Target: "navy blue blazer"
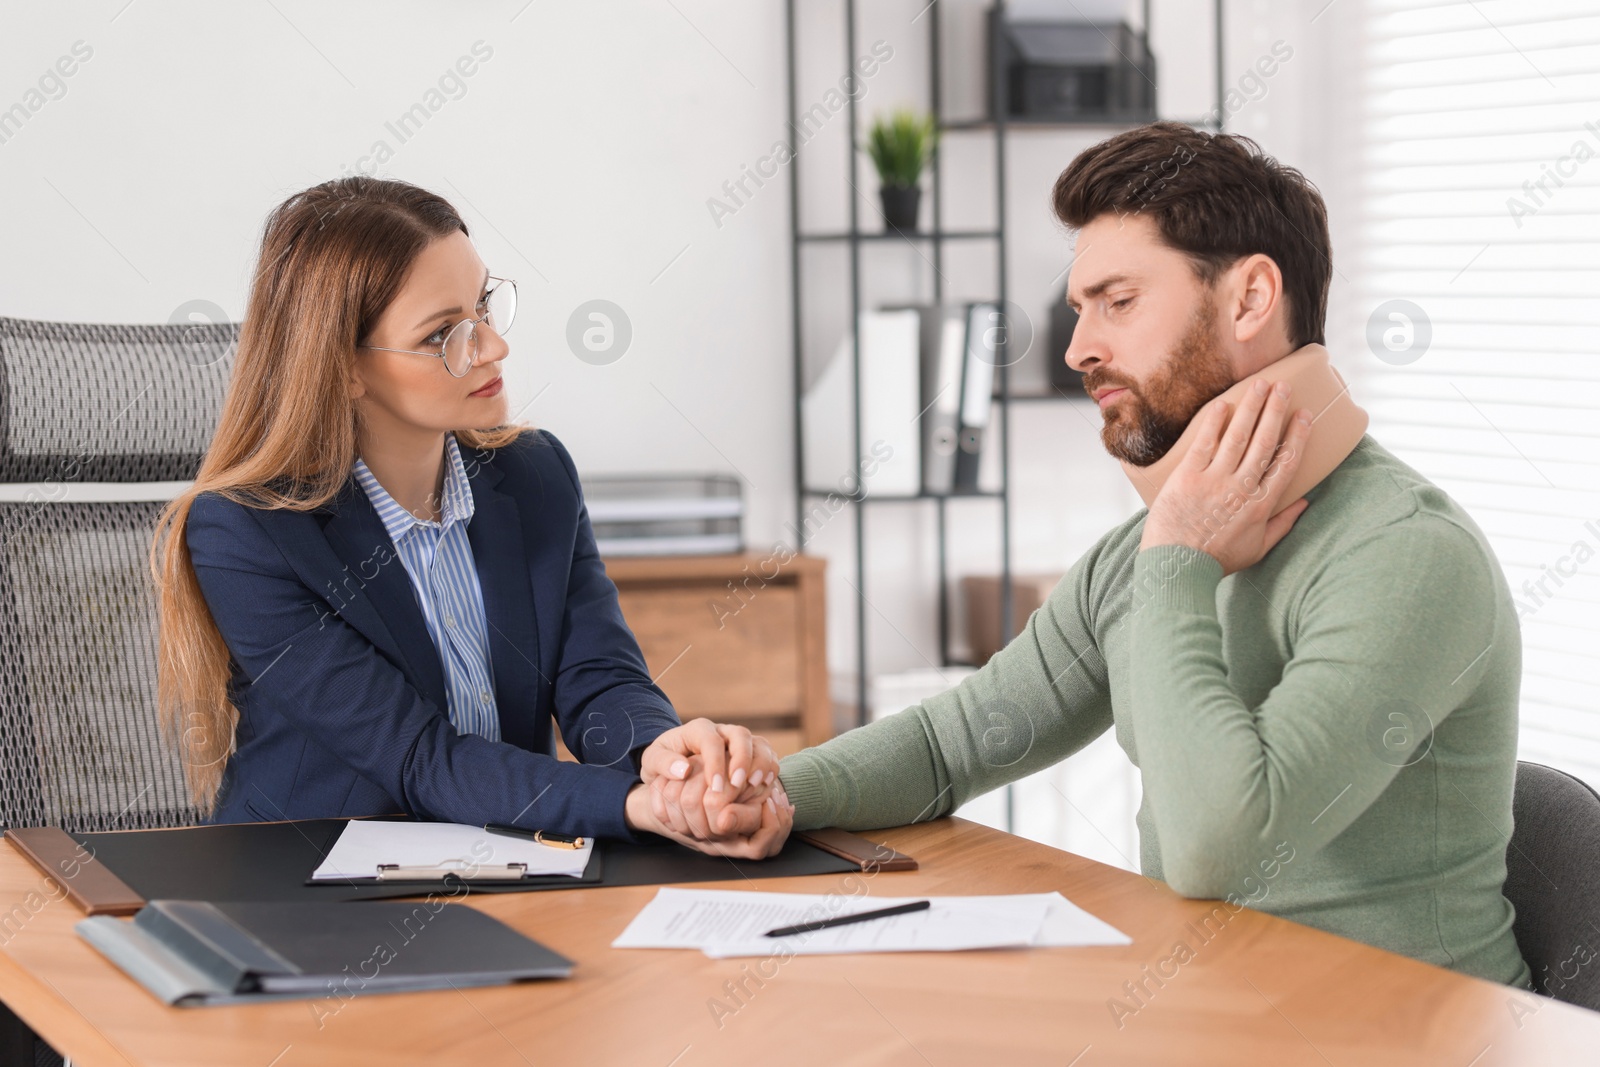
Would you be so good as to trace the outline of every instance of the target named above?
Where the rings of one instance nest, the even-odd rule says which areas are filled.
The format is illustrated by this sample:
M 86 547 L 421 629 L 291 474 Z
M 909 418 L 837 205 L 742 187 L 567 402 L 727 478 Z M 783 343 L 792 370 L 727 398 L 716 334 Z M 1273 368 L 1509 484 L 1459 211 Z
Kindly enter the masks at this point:
M 214 823 L 398 813 L 467 824 L 493 822 L 595 836 L 631 838 L 624 819 L 624 795 L 638 780 L 638 755 L 656 736 L 680 722 L 664 693 L 653 682 L 598 554 L 573 462 L 556 437 L 538 430 L 499 450 L 461 449 L 476 505 L 468 534 L 483 594 L 502 742 L 458 733 L 449 721 L 442 666 L 402 563 L 379 517 L 353 476 L 331 504 L 309 512 L 246 507 L 213 493 L 200 494 L 191 508 L 185 537 L 204 597 L 232 656 L 231 696 L 239 712 L 236 749 L 226 765 Z M 579 764 L 559 761 L 554 754 L 553 721 Z

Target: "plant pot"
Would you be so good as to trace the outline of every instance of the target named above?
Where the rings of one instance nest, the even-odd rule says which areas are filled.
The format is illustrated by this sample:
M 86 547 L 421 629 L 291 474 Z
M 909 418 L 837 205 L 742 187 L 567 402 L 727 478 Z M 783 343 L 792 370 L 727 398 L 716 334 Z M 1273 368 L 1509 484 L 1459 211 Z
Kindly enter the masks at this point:
M 880 198 L 886 229 L 911 233 L 917 231 L 921 191 L 919 186 L 903 186 L 885 185 L 880 187 Z

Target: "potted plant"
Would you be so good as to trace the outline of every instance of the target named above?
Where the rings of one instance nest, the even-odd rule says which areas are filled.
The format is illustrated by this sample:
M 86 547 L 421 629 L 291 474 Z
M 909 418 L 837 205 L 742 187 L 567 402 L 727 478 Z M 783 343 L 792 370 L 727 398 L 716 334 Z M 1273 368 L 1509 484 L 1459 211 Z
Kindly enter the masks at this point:
M 930 116 L 920 115 L 908 109 L 900 109 L 887 118 L 879 117 L 870 129 L 865 149 L 876 168 L 880 181 L 880 197 L 886 225 L 890 229 L 908 232 L 916 232 L 920 202 L 919 176 L 931 157 L 938 136 L 935 124 Z

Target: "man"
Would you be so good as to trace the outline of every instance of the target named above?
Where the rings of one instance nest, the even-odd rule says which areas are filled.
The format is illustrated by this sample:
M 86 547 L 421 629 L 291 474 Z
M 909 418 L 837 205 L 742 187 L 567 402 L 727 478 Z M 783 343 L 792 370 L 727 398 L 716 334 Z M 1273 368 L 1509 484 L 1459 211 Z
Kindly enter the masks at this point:
M 1078 234 L 1067 299 L 1081 315 L 1066 357 L 1101 405 L 1104 447 L 1121 461 L 1150 506 L 1110 531 L 1078 561 L 1017 638 L 959 687 L 780 763 L 796 827 L 878 828 L 944 816 L 979 794 L 1059 762 L 1109 729 L 1142 773 L 1141 868 L 1187 897 L 1224 898 L 1452 969 L 1525 988 L 1530 976 L 1512 934 L 1513 909 L 1502 893 L 1515 767 L 1521 638 L 1506 581 L 1481 531 L 1453 500 L 1362 432 L 1367 424 L 1325 362 L 1324 321 L 1331 262 L 1325 207 L 1314 186 L 1243 139 L 1161 122 L 1115 136 L 1075 158 L 1053 188 L 1055 214 Z M 1296 396 L 1255 389 L 1291 367 Z M 1290 414 L 1303 392 L 1315 407 Z

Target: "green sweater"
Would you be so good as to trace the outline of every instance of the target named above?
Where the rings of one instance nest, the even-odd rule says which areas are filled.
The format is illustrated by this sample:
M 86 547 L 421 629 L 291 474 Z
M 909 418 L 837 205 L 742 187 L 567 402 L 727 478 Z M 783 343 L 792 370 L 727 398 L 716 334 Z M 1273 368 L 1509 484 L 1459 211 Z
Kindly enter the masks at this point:
M 1257 565 L 1224 578 L 1214 558 L 1181 545 L 1139 549 L 1145 510 L 1112 529 L 1077 562 L 1016 639 L 958 687 L 781 762 L 781 779 L 796 809 L 795 828 L 894 826 L 946 816 L 974 797 L 1059 762 L 1109 729 L 1143 776 L 1139 818 L 1142 871 L 1188 897 L 1221 898 L 1468 974 L 1527 988 L 1531 976 L 1512 934 L 1513 909 L 1502 893 L 1512 816 L 1521 656 L 1520 627 L 1503 574 L 1479 527 L 1447 495 L 1366 435 L 1336 470 L 1306 494 L 1311 504 L 1288 535 Z

